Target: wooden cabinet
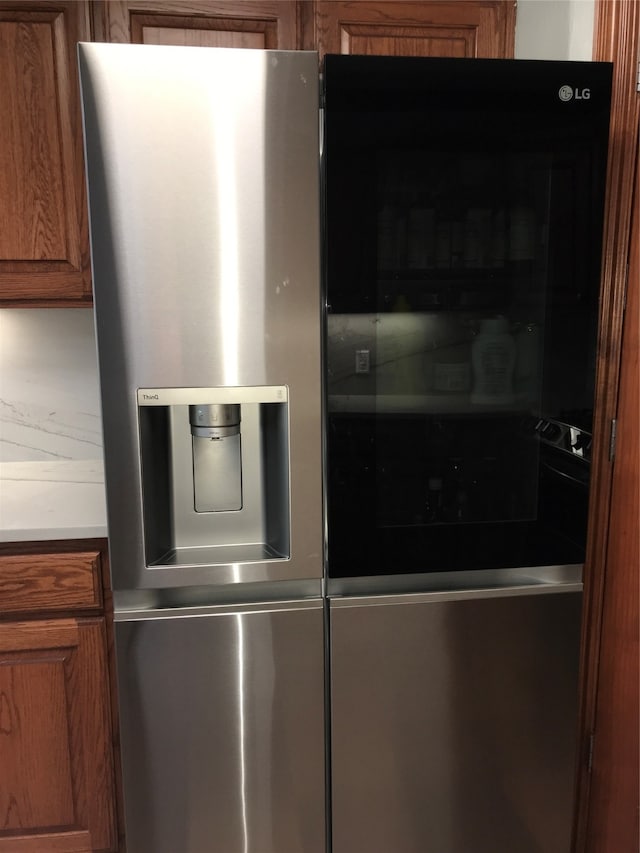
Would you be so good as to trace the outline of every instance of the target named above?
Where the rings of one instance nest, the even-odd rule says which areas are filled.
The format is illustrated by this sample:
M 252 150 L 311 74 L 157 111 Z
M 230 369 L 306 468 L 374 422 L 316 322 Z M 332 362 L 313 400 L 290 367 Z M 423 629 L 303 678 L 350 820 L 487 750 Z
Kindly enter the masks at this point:
M 94 3 L 94 23 L 96 40 L 145 44 L 166 44 L 194 46 L 276 49 L 294 49 L 298 46 L 296 8 L 295 0 L 247 0 L 234 2 L 209 0 L 173 2 L 146 0 L 109 0 Z
M 86 2 L 43 0 L 36 2 L 0 2 L 0 228 L 0 304 L 11 302 L 77 304 L 90 303 L 90 263 L 87 212 L 82 149 L 82 135 L 76 52 L 76 42 L 90 39 L 89 6 Z
M 49 544 L 50 552 L 9 545 L 0 546 L 0 768 L 0 853 L 71 853 L 91 851 L 117 851 L 118 841 L 108 634 L 101 586 L 104 552 L 89 543 Z
M 412 56 L 509 58 L 513 56 L 515 33 L 515 2 L 508 0 L 444 0 L 433 2 L 395 2 L 353 0 L 319 0 L 313 4 L 303 4 L 303 38 L 305 48 L 319 50 L 320 54 L 367 54 Z
M 317 0 L 234 1 L 174 2 L 163 0 L 108 0 L 93 3 L 95 39 L 120 42 L 283 49 L 307 49 L 327 53 L 390 54 L 417 56 L 513 57 L 515 26 L 515 2 L 511 0 L 437 0 L 433 2 L 401 2 L 397 0 Z

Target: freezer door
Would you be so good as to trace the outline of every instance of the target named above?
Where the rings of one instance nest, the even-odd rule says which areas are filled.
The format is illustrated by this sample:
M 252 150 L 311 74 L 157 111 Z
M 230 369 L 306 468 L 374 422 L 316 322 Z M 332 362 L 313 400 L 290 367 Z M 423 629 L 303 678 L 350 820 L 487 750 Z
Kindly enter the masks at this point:
M 116 635 L 127 847 L 128 853 L 325 853 L 323 610 L 319 601 L 164 611 L 148 614 L 117 614 Z
M 501 597 L 438 599 L 439 595 L 385 596 L 331 602 L 331 680 L 333 853 L 569 853 L 577 707 L 577 684 L 581 593 L 567 593 L 508 596 L 501 590 Z

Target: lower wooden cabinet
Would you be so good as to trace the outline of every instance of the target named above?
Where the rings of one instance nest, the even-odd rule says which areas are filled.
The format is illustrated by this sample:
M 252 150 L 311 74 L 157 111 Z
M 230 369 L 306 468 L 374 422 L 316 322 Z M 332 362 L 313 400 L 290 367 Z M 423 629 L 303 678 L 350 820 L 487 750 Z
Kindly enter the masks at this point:
M 99 561 L 99 552 L 40 554 L 6 554 L 4 547 L 0 555 L 0 853 L 80 853 L 118 851 L 118 837 L 107 620 L 103 612 L 85 615 L 91 609 L 101 609 L 101 596 L 96 603 L 93 584 L 87 586 L 87 599 L 94 602 L 78 616 L 70 612 L 50 617 L 50 611 L 55 610 L 66 581 L 77 577 L 84 563 L 91 578 Z M 15 606 L 15 590 L 20 581 L 16 574 L 16 566 L 22 567 L 21 579 L 37 573 L 40 581 L 49 569 L 52 591 L 51 607 L 42 593 L 42 582 L 34 592 L 34 612 L 3 612 L 3 604 Z M 70 601 L 80 600 L 76 585 Z M 29 605 L 23 588 L 20 598 Z M 64 567 L 73 569 L 65 577 Z

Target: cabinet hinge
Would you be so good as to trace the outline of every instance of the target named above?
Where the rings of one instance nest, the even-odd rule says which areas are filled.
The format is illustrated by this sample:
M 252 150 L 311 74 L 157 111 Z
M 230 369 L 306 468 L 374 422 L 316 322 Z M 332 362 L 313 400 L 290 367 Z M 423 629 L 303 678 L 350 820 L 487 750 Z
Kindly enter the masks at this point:
M 613 462 L 615 455 L 616 446 L 617 430 L 617 419 L 613 418 L 611 422 L 611 427 L 609 449 L 609 461 Z
M 592 731 L 589 735 L 587 746 L 587 772 L 591 774 L 593 763 L 594 744 L 595 736 Z
M 636 88 L 636 92 L 640 92 L 640 58 L 638 61 L 637 71 Z

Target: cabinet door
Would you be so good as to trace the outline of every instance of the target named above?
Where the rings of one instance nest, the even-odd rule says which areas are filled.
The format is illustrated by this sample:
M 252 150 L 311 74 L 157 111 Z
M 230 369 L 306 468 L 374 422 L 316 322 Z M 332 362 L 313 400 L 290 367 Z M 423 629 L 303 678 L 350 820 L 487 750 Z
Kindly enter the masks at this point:
M 296 49 L 296 3 L 292 0 L 283 0 L 235 2 L 214 2 L 210 0 L 202 2 L 134 2 L 130 0 L 110 0 L 110 2 L 95 4 L 95 39 L 113 42 L 147 44 L 167 44 L 191 46 L 279 49 Z
M 305 43 L 309 40 L 322 56 L 327 53 L 339 54 L 506 58 L 513 56 L 515 31 L 515 3 L 510 0 L 499 0 L 432 2 L 353 2 L 347 0 L 319 0 L 315 6 L 315 17 L 311 25 L 313 35 L 308 36 L 310 26 L 305 26 Z
M 48 2 L 37 3 L 1 2 L 0 9 L 0 200 L 0 303 L 17 300 L 42 303 L 57 301 L 76 303 L 90 300 L 90 268 L 81 127 L 75 45 L 78 41 L 90 39 L 88 2 Z
M 116 850 L 115 801 L 104 619 L 94 618 L 0 623 L 0 853 L 63 853 Z

